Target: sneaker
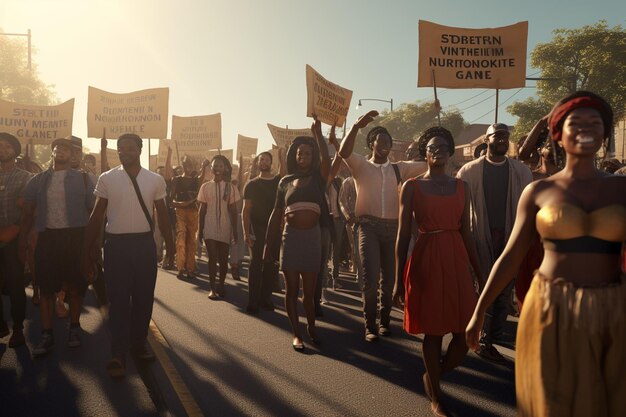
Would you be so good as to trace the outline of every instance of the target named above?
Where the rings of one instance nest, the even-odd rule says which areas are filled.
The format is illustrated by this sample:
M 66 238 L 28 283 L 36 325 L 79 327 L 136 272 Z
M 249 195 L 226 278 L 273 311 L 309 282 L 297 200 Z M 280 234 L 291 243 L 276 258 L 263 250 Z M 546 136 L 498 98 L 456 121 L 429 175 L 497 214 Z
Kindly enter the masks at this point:
M 503 356 L 493 345 L 489 344 L 490 345 L 484 344 L 480 344 L 480 347 L 474 352 L 482 358 L 496 363 L 505 364 L 510 362 L 510 360 Z
M 67 346 L 71 348 L 77 347 L 81 346 L 80 331 L 80 327 L 70 327 L 69 331 L 68 340 Z
M 10 333 L 10 331 L 6 323 L 7 322 L 3 320 L 1 321 L 0 322 L 0 338 L 3 338 L 9 335 Z
M 25 339 L 22 329 L 14 329 L 12 334 L 9 340 L 8 345 L 10 348 L 15 348 L 26 344 Z
M 54 338 L 53 334 L 49 333 L 43 333 L 41 341 L 32 351 L 33 356 L 43 356 L 49 353 L 53 350 L 54 344 Z
M 380 326 L 378 333 L 380 336 L 389 337 L 393 334 L 392 333 L 389 328 L 390 327 L 384 326 Z
M 367 329 L 365 333 L 365 340 L 366 342 L 371 343 L 378 342 L 379 338 L 377 334 L 374 331 Z
M 184 280 L 185 278 L 185 271 L 178 271 L 178 274 L 175 276 L 180 280 Z
M 140 345 L 142 346 L 135 347 L 131 349 L 131 355 L 135 358 L 143 361 L 150 362 L 154 361 L 156 358 L 154 354 L 148 350 L 146 346 L 144 345 Z

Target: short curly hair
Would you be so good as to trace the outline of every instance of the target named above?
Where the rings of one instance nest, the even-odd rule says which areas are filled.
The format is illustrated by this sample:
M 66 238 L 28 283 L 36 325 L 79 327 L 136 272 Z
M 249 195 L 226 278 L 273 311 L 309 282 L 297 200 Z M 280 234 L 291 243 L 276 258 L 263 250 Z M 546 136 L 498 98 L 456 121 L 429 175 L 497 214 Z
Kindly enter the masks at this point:
M 391 143 L 393 143 L 393 140 L 391 135 L 385 127 L 380 126 L 376 126 L 369 131 L 366 137 L 366 141 L 368 149 L 372 149 L 373 143 L 376 139 L 377 135 L 381 134 L 385 134 L 388 135 L 391 140 Z
M 436 126 L 429 128 L 422 133 L 418 139 L 418 150 L 420 155 L 425 158 L 426 156 L 426 146 L 430 139 L 438 136 L 444 138 L 448 145 L 450 157 L 454 154 L 455 150 L 455 146 L 453 137 L 450 131 L 443 127 Z

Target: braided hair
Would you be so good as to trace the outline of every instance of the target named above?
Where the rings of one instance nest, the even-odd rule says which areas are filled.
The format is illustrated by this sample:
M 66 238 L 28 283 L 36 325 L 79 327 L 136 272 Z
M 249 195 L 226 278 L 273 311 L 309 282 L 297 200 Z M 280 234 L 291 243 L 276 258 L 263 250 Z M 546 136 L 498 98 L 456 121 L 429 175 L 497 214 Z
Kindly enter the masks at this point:
M 437 137 L 441 137 L 445 139 L 448 145 L 449 151 L 449 155 L 452 156 L 455 150 L 455 146 L 453 137 L 450 131 L 443 127 L 436 126 L 429 128 L 422 133 L 418 139 L 418 150 L 420 155 L 425 158 L 426 154 L 426 147 L 430 139 Z
M 211 160 L 211 165 L 214 161 L 218 160 L 222 162 L 224 166 L 224 172 L 223 176 L 225 183 L 230 183 L 232 174 L 232 167 L 229 160 L 223 155 L 218 154 L 214 156 Z M 228 201 L 230 194 L 230 186 L 224 186 L 223 200 Z

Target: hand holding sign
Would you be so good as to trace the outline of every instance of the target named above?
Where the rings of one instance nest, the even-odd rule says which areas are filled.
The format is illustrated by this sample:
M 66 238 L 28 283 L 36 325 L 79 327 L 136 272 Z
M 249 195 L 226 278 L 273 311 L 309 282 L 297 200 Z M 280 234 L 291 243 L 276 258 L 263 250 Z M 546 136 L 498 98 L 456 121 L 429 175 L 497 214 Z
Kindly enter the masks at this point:
M 311 130 L 313 134 L 313 135 L 316 139 L 323 138 L 322 132 L 321 129 L 321 123 L 317 118 L 315 115 L 313 115 L 314 121 L 311 126 Z
M 329 136 L 329 143 L 334 146 L 336 150 L 337 149 L 339 148 L 339 144 L 337 140 L 336 133 L 336 127 L 334 124 L 331 128 Z

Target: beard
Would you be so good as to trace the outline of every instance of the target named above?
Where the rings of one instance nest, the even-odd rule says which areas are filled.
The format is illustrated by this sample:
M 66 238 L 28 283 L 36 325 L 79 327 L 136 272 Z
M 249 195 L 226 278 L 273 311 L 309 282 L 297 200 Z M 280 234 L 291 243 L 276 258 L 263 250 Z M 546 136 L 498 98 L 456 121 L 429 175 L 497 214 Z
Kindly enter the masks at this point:
M 505 156 L 508 150 L 508 142 L 507 144 L 497 143 L 490 143 L 488 144 L 489 152 L 490 154 L 496 156 Z

